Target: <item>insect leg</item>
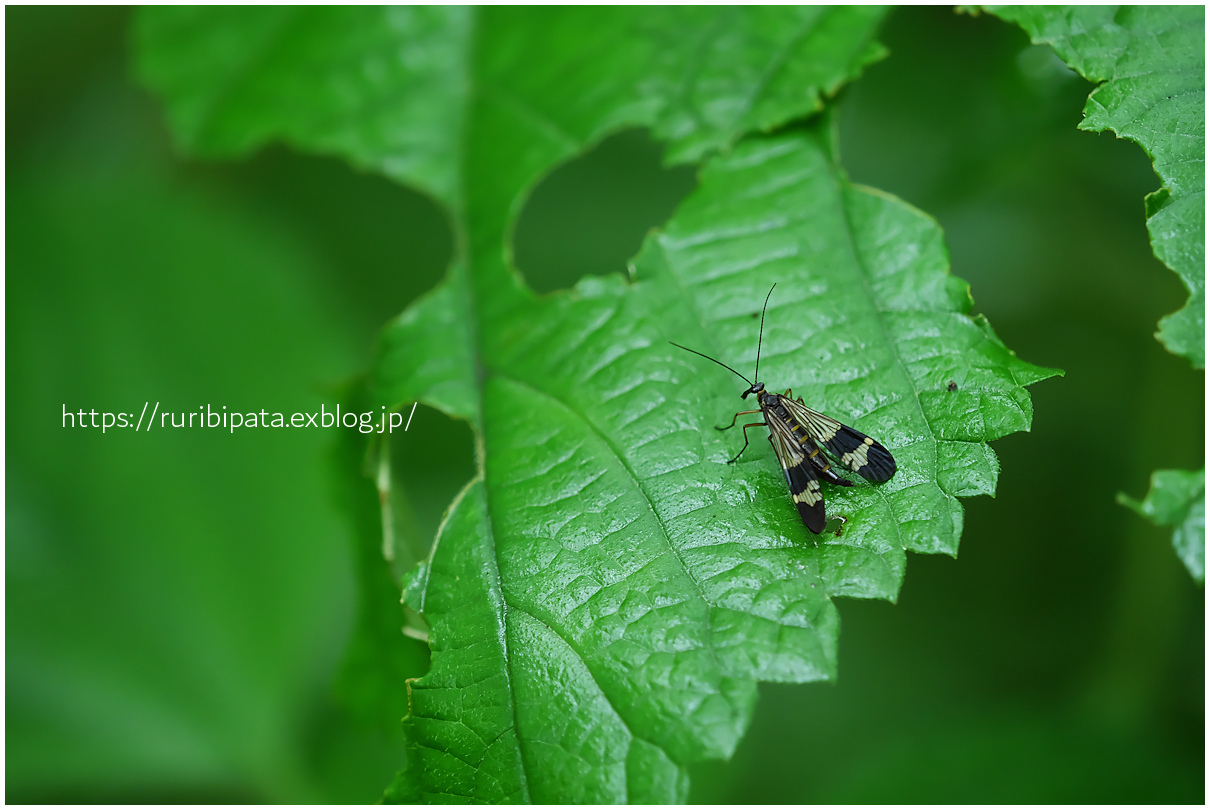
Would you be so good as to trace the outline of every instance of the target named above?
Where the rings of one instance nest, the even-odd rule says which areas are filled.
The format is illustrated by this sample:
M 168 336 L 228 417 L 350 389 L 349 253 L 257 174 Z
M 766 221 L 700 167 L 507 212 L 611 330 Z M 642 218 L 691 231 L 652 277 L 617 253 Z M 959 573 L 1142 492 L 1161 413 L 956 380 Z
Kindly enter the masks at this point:
M 792 389 L 787 389 L 784 396 L 792 400 L 794 399 Z M 803 398 L 799 397 L 796 401 L 800 404 L 805 404 Z
M 735 463 L 742 454 L 749 444 L 749 438 L 747 437 L 746 430 L 751 427 L 762 426 L 767 426 L 767 423 L 763 422 L 759 423 L 751 423 L 743 426 L 743 431 L 745 439 L 745 443 L 744 445 L 736 456 L 729 460 L 728 463 Z
M 733 416 L 733 420 L 730 425 L 723 427 L 716 426 L 716 430 L 725 430 L 734 427 L 737 419 L 739 415 L 746 415 L 760 412 L 760 408 L 746 411 L 738 412 Z

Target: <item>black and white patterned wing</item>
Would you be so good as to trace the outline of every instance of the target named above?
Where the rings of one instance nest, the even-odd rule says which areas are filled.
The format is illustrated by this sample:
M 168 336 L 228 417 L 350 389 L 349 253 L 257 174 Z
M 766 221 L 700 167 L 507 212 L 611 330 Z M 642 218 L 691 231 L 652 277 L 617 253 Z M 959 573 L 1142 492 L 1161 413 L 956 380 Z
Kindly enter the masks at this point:
M 895 460 L 886 448 L 870 437 L 806 406 L 784 396 L 782 400 L 791 413 L 817 443 L 821 445 L 845 468 L 873 482 L 888 481 L 898 469 Z
M 803 447 L 788 426 L 774 418 L 766 420 L 770 431 L 770 439 L 785 474 L 792 498 L 806 527 L 815 534 L 821 534 L 826 523 L 825 505 L 816 472 Z

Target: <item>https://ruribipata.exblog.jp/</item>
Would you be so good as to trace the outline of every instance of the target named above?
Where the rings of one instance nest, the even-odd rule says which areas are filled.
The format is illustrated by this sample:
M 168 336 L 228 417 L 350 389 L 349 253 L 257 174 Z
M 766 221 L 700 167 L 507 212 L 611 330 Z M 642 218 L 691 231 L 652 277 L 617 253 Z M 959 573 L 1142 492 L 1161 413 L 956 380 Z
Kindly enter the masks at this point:
M 333 411 L 322 405 L 319 411 L 310 411 L 287 413 L 263 409 L 259 411 L 242 411 L 222 406 L 217 410 L 208 404 L 186 411 L 161 410 L 159 402 L 153 404 L 149 401 L 144 403 L 140 414 L 125 411 L 71 410 L 64 404 L 62 410 L 62 426 L 66 428 L 100 429 L 102 433 L 112 430 L 129 429 L 146 432 L 154 428 L 169 429 L 191 428 L 224 429 L 233 434 L 236 430 L 275 428 L 354 428 L 363 433 L 392 433 L 397 429 L 408 430 L 418 403 L 413 403 L 406 419 L 401 411 L 389 410 L 383 405 L 378 412 L 372 410 L 360 412 L 344 410 L 338 404 Z

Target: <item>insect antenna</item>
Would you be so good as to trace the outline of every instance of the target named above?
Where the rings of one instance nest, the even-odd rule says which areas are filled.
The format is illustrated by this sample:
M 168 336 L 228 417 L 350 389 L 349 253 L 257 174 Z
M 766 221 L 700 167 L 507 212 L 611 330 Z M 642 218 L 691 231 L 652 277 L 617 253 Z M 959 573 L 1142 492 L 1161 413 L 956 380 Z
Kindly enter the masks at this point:
M 758 351 L 756 365 L 755 377 L 759 382 L 759 365 L 760 361 L 761 345 L 763 341 L 763 327 L 767 305 L 772 293 L 776 286 L 775 282 L 767 295 L 766 300 L 762 309 L 760 329 L 758 340 Z
M 670 344 L 676 347 L 703 357 L 733 372 L 751 385 L 753 382 L 731 367 L 709 356 L 695 350 L 680 345 L 670 341 Z

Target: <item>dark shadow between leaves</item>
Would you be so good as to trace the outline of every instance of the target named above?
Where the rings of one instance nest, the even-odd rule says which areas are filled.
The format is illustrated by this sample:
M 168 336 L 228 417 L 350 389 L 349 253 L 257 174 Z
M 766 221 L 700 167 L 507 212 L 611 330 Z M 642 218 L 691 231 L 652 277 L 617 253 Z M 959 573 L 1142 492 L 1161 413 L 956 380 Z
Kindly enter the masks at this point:
M 391 499 L 396 537 L 396 572 L 404 573 L 427 556 L 446 509 L 475 473 L 473 434 L 469 425 L 424 405 L 418 405 L 406 432 L 396 431 L 390 441 L 390 460 L 392 487 Z M 410 412 L 410 405 L 402 411 L 406 420 Z

